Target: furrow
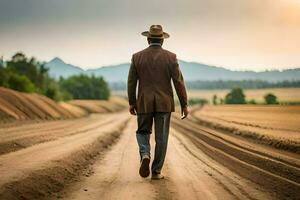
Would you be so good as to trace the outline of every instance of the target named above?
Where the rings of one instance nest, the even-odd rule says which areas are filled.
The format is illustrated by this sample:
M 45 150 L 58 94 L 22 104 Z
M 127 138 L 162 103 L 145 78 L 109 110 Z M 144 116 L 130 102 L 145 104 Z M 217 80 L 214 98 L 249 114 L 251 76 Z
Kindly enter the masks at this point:
M 297 175 L 298 171 L 290 171 L 292 175 L 287 174 L 281 174 L 286 171 L 280 168 L 286 166 L 281 166 L 278 162 L 267 158 L 264 158 L 257 154 L 257 156 L 250 152 L 246 152 L 245 150 L 234 147 L 225 142 L 212 137 L 207 135 L 207 133 L 189 128 L 179 123 L 174 120 L 173 124 L 175 129 L 176 129 L 187 137 L 205 153 L 223 165 L 227 168 L 244 177 L 274 192 L 281 198 L 286 199 L 290 199 L 299 196 L 300 186 L 296 181 L 300 181 L 292 176 Z M 252 162 L 248 162 L 249 157 Z M 267 163 L 267 165 L 262 165 Z

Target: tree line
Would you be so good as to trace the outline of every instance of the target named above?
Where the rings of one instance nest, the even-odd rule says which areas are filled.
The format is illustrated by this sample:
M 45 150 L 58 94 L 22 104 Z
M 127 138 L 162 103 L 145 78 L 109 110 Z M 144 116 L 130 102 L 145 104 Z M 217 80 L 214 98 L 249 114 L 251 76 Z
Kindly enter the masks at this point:
M 79 99 L 108 99 L 110 95 L 110 91 L 107 83 L 102 77 L 90 76 L 84 74 L 72 76 L 65 79 L 61 77 L 58 81 L 50 77 L 48 70 L 44 65 L 46 64 L 38 61 L 33 57 L 28 59 L 24 54 L 19 52 L 15 54 L 12 58 L 4 63 L 1 59 L 0 64 L 0 86 L 6 87 L 12 89 L 19 91 L 24 92 L 32 93 L 33 92 L 41 94 L 46 96 L 54 100 L 58 101 L 62 100 Z
M 230 104 L 257 104 L 257 102 L 253 99 L 247 100 L 242 88 L 237 87 L 232 89 L 231 90 L 231 91 L 227 93 L 225 97 L 224 98 L 220 97 L 219 98 L 216 94 L 214 95 L 213 96 L 211 101 L 213 105 Z M 280 104 L 279 103 L 277 96 L 271 93 L 267 93 L 264 97 L 264 103 L 268 105 Z M 189 105 L 197 105 L 195 104 L 202 105 L 207 104 L 210 102 L 206 99 L 202 98 L 189 98 Z
M 198 80 L 200 81 L 187 81 L 185 82 L 187 89 L 231 89 L 237 87 L 239 87 L 245 89 L 255 89 L 274 88 L 285 88 L 300 87 L 300 81 L 298 80 L 273 82 L 271 82 L 260 80 L 226 80 L 206 81 L 202 81 Z M 119 81 L 121 82 L 115 82 L 109 83 L 109 85 L 112 90 L 116 90 L 118 91 L 122 90 L 126 90 L 126 84 L 127 83 Z
M 215 94 L 212 98 L 212 102 L 214 105 L 221 104 L 257 104 L 257 102 L 253 99 L 252 99 L 248 101 L 246 100 L 246 96 L 241 88 L 237 87 L 238 88 L 234 88 L 228 93 L 227 93 L 224 99 L 222 98 L 218 98 Z M 277 101 L 277 96 L 271 93 L 267 93 L 264 97 L 265 104 L 269 104 L 267 105 L 274 104 L 279 104 L 278 99 Z
M 274 88 L 283 88 L 300 87 L 300 82 L 299 80 L 287 81 L 271 82 L 260 80 L 225 80 L 227 81 L 222 80 L 218 80 L 216 81 L 187 81 L 186 84 L 187 88 L 192 89 L 231 89 L 237 87 L 239 87 L 245 89 L 255 89 Z

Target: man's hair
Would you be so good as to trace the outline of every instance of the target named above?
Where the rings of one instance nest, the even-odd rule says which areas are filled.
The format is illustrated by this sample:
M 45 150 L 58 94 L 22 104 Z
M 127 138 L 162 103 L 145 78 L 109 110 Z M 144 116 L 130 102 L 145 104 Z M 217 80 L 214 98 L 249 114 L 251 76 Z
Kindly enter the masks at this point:
M 148 40 L 149 45 L 151 43 L 161 43 L 162 44 L 164 39 L 160 38 L 147 38 Z

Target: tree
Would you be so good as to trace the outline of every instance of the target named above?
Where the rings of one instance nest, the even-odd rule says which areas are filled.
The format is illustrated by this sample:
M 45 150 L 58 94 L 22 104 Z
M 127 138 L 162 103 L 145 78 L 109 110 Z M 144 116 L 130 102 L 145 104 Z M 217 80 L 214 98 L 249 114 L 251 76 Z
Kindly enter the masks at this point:
M 70 94 L 60 89 L 59 85 L 54 79 L 49 76 L 48 71 L 44 64 L 38 61 L 34 57 L 28 58 L 22 53 L 16 53 L 10 60 L 6 62 L 6 67 L 3 66 L 3 62 L 0 63 L 0 86 L 7 87 L 16 90 L 24 92 L 36 92 L 48 96 L 48 97 L 58 101 L 61 100 L 67 100 L 71 98 Z
M 29 59 L 23 53 L 17 52 L 14 56 L 13 55 L 11 60 L 7 62 L 7 70 L 13 73 L 26 76 L 36 87 L 36 88 L 40 90 L 38 91 L 43 94 L 47 88 L 46 81 L 46 79 L 50 79 L 49 75 L 48 74 L 48 70 L 44 65 L 44 64 L 39 62 L 33 57 Z
M 7 74 L 5 69 L 3 65 L 2 64 L 1 62 L 0 64 L 0 86 L 7 86 Z
M 33 92 L 35 91 L 35 87 L 34 85 L 26 76 L 22 75 L 15 74 L 11 74 L 8 79 L 8 84 L 9 88 L 19 91 L 24 92 Z
M 16 54 L 12 56 L 12 58 L 11 62 L 26 62 L 27 60 L 27 59 L 24 53 L 20 52 L 17 52 Z
M 255 100 L 256 99 L 252 99 L 247 102 L 249 104 L 257 104 Z
M 222 98 L 220 98 L 220 104 L 224 104 L 224 99 Z
M 89 76 L 83 74 L 79 75 L 72 76 L 66 79 L 60 79 L 60 88 L 64 90 L 72 95 L 74 99 L 103 99 L 107 100 L 110 96 L 110 92 L 107 84 L 105 80 L 101 77 Z
M 225 98 L 225 103 L 228 104 L 244 104 L 246 103 L 245 96 L 242 89 L 240 88 L 234 88 L 231 90 L 232 91 L 228 93 Z
M 217 105 L 217 95 L 213 95 L 213 99 L 212 100 L 214 105 Z
M 266 94 L 264 97 L 266 105 L 267 104 L 278 104 L 277 98 L 274 94 L 270 93 Z

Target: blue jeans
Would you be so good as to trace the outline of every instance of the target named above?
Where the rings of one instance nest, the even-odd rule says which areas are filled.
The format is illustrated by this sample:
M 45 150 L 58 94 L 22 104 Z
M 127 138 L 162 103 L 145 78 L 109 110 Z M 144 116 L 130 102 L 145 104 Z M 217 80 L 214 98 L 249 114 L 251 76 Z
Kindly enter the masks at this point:
M 140 157 L 147 155 L 150 157 L 150 137 L 152 130 L 153 120 L 154 118 L 155 136 L 155 153 L 153 162 L 151 167 L 152 173 L 160 173 L 163 166 L 167 149 L 170 122 L 171 112 L 155 112 L 153 113 L 145 113 L 137 115 L 138 129 L 136 132 L 136 136 L 139 148 Z

